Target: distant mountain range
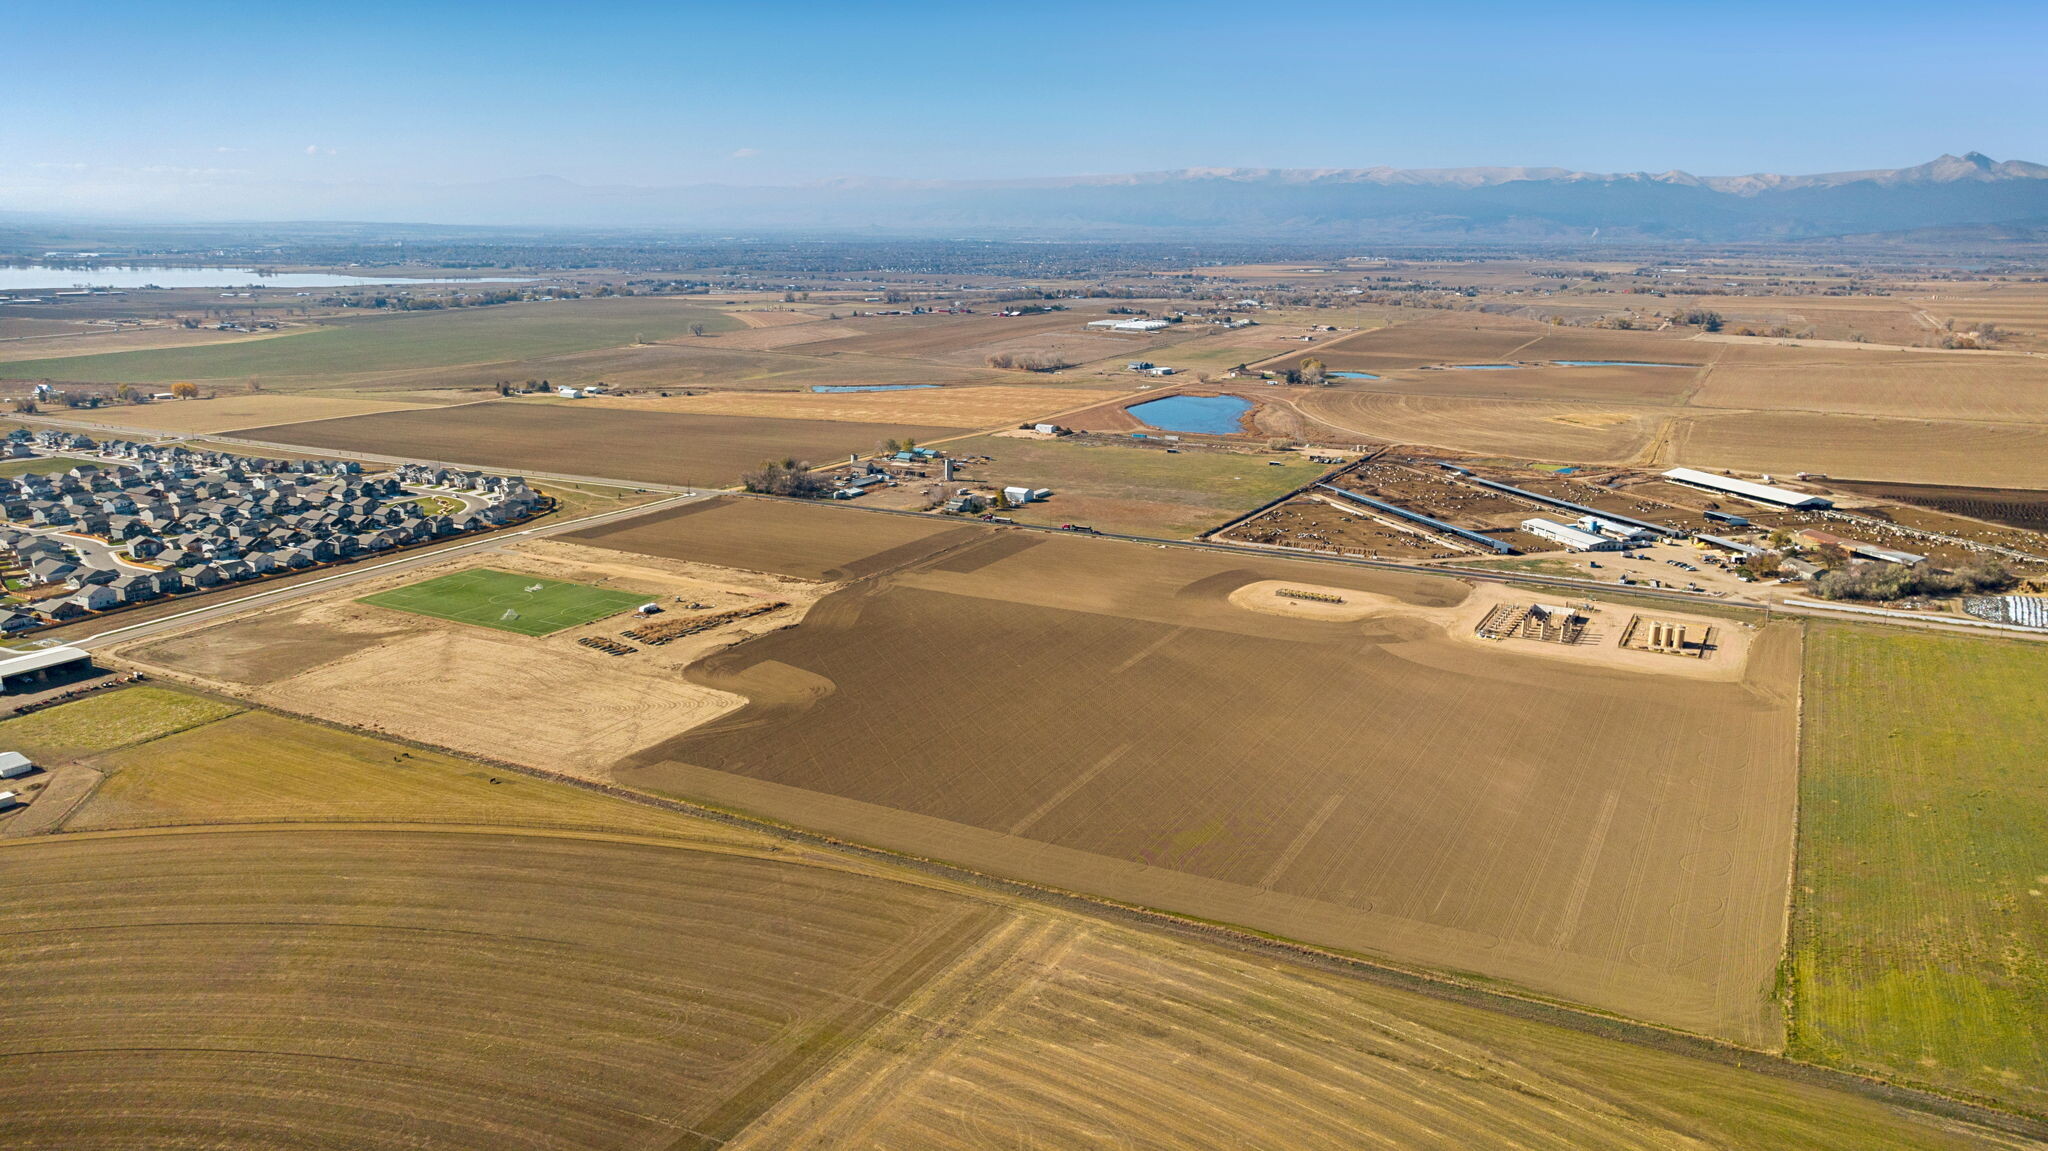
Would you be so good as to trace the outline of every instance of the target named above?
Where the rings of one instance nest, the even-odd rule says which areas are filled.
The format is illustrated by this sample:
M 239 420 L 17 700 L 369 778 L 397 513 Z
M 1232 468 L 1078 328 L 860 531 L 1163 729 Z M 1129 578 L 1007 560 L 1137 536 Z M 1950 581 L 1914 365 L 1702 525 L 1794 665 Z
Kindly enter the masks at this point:
M 1803 175 L 1695 176 L 1684 172 L 1600 174 L 1555 168 L 1359 169 L 1200 168 L 1137 174 L 993 181 L 842 180 L 791 186 L 595 186 L 547 176 L 459 185 L 241 185 L 227 181 L 169 189 L 145 211 L 157 218 L 321 219 L 536 227 L 1012 238 L 1115 239 L 1220 238 L 1446 243 L 1776 241 L 1858 236 L 1978 237 L 1988 242 L 2048 238 L 2048 166 L 1969 153 L 1906 168 Z

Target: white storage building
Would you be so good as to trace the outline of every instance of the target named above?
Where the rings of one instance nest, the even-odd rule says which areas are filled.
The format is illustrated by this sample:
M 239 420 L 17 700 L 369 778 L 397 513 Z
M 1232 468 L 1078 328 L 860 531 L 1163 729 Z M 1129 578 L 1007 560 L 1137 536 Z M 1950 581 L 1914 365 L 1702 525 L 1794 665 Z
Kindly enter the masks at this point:
M 34 764 L 25 756 L 17 752 L 0 752 L 0 779 L 11 779 L 23 777 L 34 771 Z
M 1833 507 L 1832 501 L 1822 497 L 1779 487 L 1719 475 L 1695 469 L 1680 467 L 1662 473 L 1664 479 L 1733 496 L 1754 502 L 1778 507 L 1823 509 Z
M 1525 532 L 1552 541 L 1572 551 L 1620 551 L 1627 546 L 1624 541 L 1613 539 L 1570 525 L 1542 518 L 1531 518 L 1521 522 L 1520 529 Z

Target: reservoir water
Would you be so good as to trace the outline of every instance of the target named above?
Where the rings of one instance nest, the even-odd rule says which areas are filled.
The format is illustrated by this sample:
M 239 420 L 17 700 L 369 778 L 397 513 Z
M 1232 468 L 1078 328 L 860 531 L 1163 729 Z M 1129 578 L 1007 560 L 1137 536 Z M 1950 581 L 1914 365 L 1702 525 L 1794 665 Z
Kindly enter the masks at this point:
M 1380 379 L 1379 375 L 1357 371 L 1329 371 L 1325 373 L 1328 378 L 1339 379 L 1352 379 L 1375 380 Z
M 809 389 L 815 393 L 844 393 L 881 392 L 935 388 L 939 385 L 919 384 L 904 384 L 902 385 L 814 385 Z
M 1243 431 L 1239 418 L 1255 406 L 1239 396 L 1227 395 L 1209 397 L 1176 395 L 1134 405 L 1127 409 L 1132 415 L 1153 427 L 1167 431 L 1226 435 Z
M 33 264 L 18 266 L 0 266 L 0 290 L 52 291 L 87 287 L 123 289 L 158 288 L 317 288 L 401 284 L 454 283 L 530 283 L 531 277 L 447 277 L 432 279 L 392 276 L 378 278 L 332 273 L 265 273 L 257 269 L 242 267 L 101 266 L 56 266 Z

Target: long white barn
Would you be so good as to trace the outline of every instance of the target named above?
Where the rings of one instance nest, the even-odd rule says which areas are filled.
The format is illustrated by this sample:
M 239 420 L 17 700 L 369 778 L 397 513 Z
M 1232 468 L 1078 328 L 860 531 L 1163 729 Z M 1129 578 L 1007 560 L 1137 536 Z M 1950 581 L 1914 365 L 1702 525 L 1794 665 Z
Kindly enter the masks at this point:
M 1676 482 L 1736 496 L 1743 499 L 1779 507 L 1824 509 L 1833 507 L 1832 501 L 1816 495 L 1719 475 L 1695 469 L 1680 467 L 1662 472 L 1663 478 Z

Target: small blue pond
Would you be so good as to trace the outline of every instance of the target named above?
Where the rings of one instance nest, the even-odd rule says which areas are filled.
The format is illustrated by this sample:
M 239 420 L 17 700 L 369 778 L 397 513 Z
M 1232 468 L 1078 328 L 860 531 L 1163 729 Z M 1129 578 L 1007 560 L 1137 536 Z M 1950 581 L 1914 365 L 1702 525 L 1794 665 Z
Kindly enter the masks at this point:
M 1174 432 L 1221 434 L 1232 434 L 1241 431 L 1240 417 L 1254 407 L 1250 401 L 1231 395 L 1209 397 L 1177 395 L 1133 405 L 1128 410 L 1134 416 L 1152 427 Z
M 810 390 L 815 393 L 844 393 L 879 392 L 935 388 L 939 385 L 813 385 Z
M 1576 367 L 1587 366 L 1624 366 L 1654 368 L 1690 368 L 1698 365 L 1654 362 L 1624 361 L 1554 361 L 1555 365 Z
M 1483 363 L 1479 364 L 1468 364 L 1450 365 L 1455 370 L 1512 370 L 1517 369 L 1522 365 L 1510 363 Z
M 1380 379 L 1380 376 L 1368 373 L 1356 371 L 1328 371 L 1326 377 L 1336 379 L 1352 379 L 1375 380 Z

